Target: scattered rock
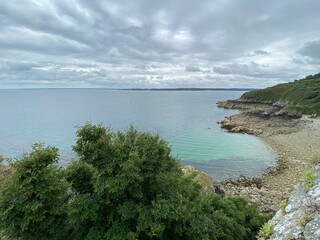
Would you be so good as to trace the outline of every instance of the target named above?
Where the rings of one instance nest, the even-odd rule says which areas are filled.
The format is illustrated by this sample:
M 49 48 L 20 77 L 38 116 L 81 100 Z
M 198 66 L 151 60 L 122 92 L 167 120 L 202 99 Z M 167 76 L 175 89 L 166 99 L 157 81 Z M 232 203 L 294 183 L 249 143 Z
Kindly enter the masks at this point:
M 290 118 L 280 118 L 272 116 L 266 117 L 266 114 L 261 112 L 257 113 L 253 113 L 252 111 L 246 111 L 232 116 L 231 116 L 221 121 L 220 124 L 221 128 L 225 129 L 230 132 L 237 133 L 244 133 L 257 136 L 263 134 L 265 131 L 267 135 L 288 134 L 297 131 L 296 126 L 298 122 Z

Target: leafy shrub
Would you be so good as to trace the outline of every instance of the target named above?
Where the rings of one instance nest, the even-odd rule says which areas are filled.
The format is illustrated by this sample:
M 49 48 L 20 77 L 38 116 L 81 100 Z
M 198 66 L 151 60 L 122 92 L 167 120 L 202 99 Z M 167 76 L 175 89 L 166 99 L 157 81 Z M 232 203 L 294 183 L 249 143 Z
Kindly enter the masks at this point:
M 77 140 L 73 149 L 78 155 L 79 160 L 70 163 L 66 169 L 58 169 L 56 165 L 58 154 L 56 148 L 35 145 L 31 153 L 15 164 L 15 172 L 11 179 L 7 181 L 0 193 L 1 228 L 6 236 L 23 239 L 160 239 L 254 239 L 260 227 L 267 219 L 259 214 L 256 208 L 250 207 L 244 199 L 238 198 L 223 198 L 214 194 L 204 195 L 200 193 L 200 186 L 193 179 L 193 175 L 188 176 L 184 175 L 178 162 L 170 156 L 170 149 L 165 141 L 149 133 L 140 133 L 132 127 L 125 132 L 114 132 L 99 125 L 87 124 L 77 130 Z
M 15 172 L 10 179 L 6 181 L 2 187 L 0 197 L 0 227 L 4 229 L 6 235 L 16 238 L 27 239 L 61 239 L 63 235 L 64 220 L 67 215 L 66 208 L 68 197 L 67 193 L 68 187 L 68 183 L 61 177 L 61 173 L 53 163 L 56 163 L 58 159 L 58 150 L 53 147 L 44 148 L 40 143 L 33 146 L 33 151 L 21 160 L 14 163 Z
M 260 229 L 258 235 L 258 239 L 263 240 L 268 240 L 272 239 L 273 231 L 273 225 L 272 225 L 268 223 L 264 223 L 262 227 Z

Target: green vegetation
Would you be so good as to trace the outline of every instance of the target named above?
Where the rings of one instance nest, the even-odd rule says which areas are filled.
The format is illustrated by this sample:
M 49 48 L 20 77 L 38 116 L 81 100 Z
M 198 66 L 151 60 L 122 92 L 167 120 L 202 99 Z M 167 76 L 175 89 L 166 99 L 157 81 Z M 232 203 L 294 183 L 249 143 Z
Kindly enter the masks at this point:
M 314 167 L 312 167 L 304 171 L 303 177 L 304 183 L 304 187 L 306 190 L 310 190 L 314 185 L 314 181 L 316 176 L 316 173 Z
M 268 223 L 264 223 L 262 227 L 260 229 L 258 235 L 258 239 L 264 240 L 268 240 L 272 239 L 273 230 L 273 226 L 272 225 Z
M 0 165 L 0 188 L 3 182 L 4 181 L 10 177 L 12 173 L 12 167 L 9 165 Z
M 178 162 L 170 156 L 170 149 L 165 141 L 161 140 L 158 136 L 147 133 L 141 133 L 132 128 L 124 132 L 114 132 L 101 126 L 87 124 L 77 130 L 77 139 L 74 148 L 79 160 L 74 161 L 65 169 L 57 167 L 58 151 L 55 147 L 45 147 L 39 144 L 34 146 L 32 152 L 13 164 L 14 174 L 5 182 L 0 191 L 0 232 L 10 239 L 120 239 L 247 239 L 254 239 L 260 227 L 268 219 L 258 213 L 257 209 L 249 206 L 243 198 L 223 198 L 215 194 L 201 194 L 201 185 L 193 180 L 195 174 L 184 175 Z
M 320 162 L 320 152 L 318 151 L 313 150 L 313 153 L 308 160 L 309 164 L 311 167 L 317 165 L 315 164 L 319 164 Z
M 264 89 L 251 91 L 246 93 L 241 96 L 241 99 L 246 100 L 260 101 L 265 102 L 286 104 L 286 109 L 292 111 L 296 111 L 301 112 L 305 114 L 320 114 L 320 73 L 308 76 L 306 78 L 292 82 L 277 85 L 270 87 Z
M 303 173 L 302 178 L 304 187 L 306 190 L 310 190 L 314 185 L 314 183 L 316 176 L 316 172 L 315 167 L 320 161 L 320 155 L 318 151 L 312 150 L 312 155 L 308 158 L 306 162 L 307 162 L 305 171 Z
M 58 159 L 58 150 L 52 147 L 44 148 L 38 144 L 33 146 L 33 152 L 14 164 L 15 171 L 11 178 L 3 184 L 1 191 L 0 202 L 0 209 L 1 217 L 0 226 L 4 228 L 5 235 L 23 239 L 63 239 L 61 228 L 67 215 L 67 210 L 65 207 L 68 201 L 68 183 L 61 178 L 61 173 L 53 163 L 56 163 Z
M 279 209 L 281 209 L 282 214 L 285 215 L 286 214 L 286 210 L 285 209 L 287 205 L 287 201 L 285 200 L 281 200 L 279 203 Z
M 182 170 L 184 174 L 185 177 L 190 177 L 197 183 L 201 185 L 201 190 L 200 190 L 202 194 L 211 194 L 214 186 L 214 182 L 213 179 L 203 172 L 195 170 L 193 166 L 188 165 L 186 166 L 182 166 Z
M 299 223 L 301 228 L 304 229 L 308 222 L 309 222 L 315 218 L 317 214 L 317 209 L 308 208 L 305 212 L 303 216 L 299 219 Z

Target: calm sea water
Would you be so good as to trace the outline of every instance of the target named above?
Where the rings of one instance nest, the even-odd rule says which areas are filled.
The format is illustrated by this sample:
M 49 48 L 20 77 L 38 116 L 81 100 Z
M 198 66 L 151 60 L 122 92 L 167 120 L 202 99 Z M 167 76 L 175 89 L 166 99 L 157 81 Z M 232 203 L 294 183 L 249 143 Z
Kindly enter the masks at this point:
M 74 144 L 76 130 L 75 126 L 82 125 L 87 121 L 94 123 L 101 123 L 116 130 L 125 130 L 132 124 L 142 131 L 150 131 L 156 133 L 169 142 L 174 156 L 181 160 L 181 164 L 190 164 L 212 176 L 216 179 L 235 177 L 241 175 L 252 176 L 260 173 L 269 166 L 274 164 L 274 157 L 272 151 L 257 138 L 253 136 L 228 133 L 222 130 L 216 122 L 222 120 L 225 116 L 237 113 L 237 111 L 220 109 L 216 108 L 215 103 L 220 100 L 237 98 L 244 92 L 234 91 L 123 91 L 80 89 L 52 89 L 40 90 L 0 90 L 0 154 L 6 157 L 14 158 L 20 157 L 22 153 L 29 151 L 32 144 L 36 142 L 43 142 L 48 145 L 53 145 L 60 148 L 61 164 L 66 164 L 73 155 L 70 145 Z

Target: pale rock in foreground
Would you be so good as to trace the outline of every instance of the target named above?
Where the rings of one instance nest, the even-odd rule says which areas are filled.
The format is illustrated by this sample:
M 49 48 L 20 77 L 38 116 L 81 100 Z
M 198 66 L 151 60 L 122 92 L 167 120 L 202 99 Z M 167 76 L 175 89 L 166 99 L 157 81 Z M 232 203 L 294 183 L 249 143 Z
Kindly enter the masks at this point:
M 304 184 L 299 185 L 292 193 L 284 210 L 279 210 L 273 218 L 267 223 L 271 226 L 273 234 L 270 239 L 275 240 L 300 239 L 313 240 L 320 240 L 320 165 L 318 164 L 315 168 L 316 176 L 314 180 L 314 185 L 307 191 Z

